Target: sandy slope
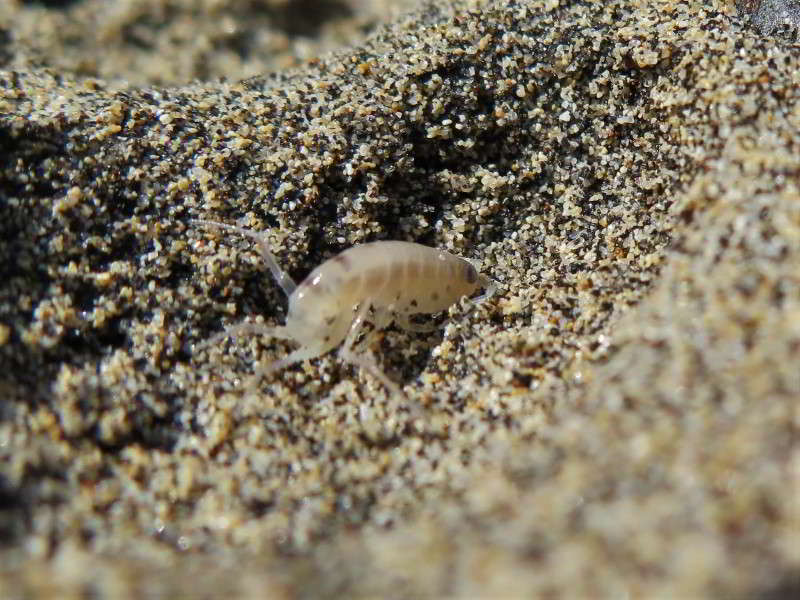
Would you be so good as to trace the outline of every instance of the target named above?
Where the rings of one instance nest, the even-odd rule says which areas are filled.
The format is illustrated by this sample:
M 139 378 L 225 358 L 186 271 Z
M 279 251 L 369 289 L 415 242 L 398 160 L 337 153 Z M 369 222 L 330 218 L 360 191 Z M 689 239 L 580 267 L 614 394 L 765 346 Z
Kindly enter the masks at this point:
M 286 30 L 282 57 L 253 58 L 270 45 L 257 35 L 308 9 L 295 3 L 205 3 L 193 13 L 181 2 L 148 3 L 147 19 L 130 13 L 130 3 L 104 3 L 122 13 L 117 36 L 94 2 L 74 2 L 62 11 L 7 5 L 16 25 L 5 38 L 0 88 L 0 529 L 0 588 L 25 597 L 176 595 L 322 596 L 355 595 L 765 596 L 797 592 L 800 563 L 800 368 L 800 55 L 795 43 L 751 31 L 727 1 L 707 9 L 676 2 L 432 2 L 377 29 L 359 45 L 271 75 L 236 82 L 251 73 L 303 63 L 302 42 L 311 56 L 389 15 L 366 3 L 310 31 Z M 483 261 L 483 270 L 503 284 L 499 296 L 478 308 L 455 306 L 443 331 L 429 336 L 388 329 L 377 351 L 387 371 L 425 411 L 420 419 L 373 381 L 329 356 L 256 382 L 252 367 L 285 355 L 288 345 L 255 338 L 195 347 L 225 326 L 249 317 L 282 322 L 286 304 L 248 241 L 188 225 L 197 216 L 271 230 L 277 258 L 297 277 L 353 243 L 378 239 L 415 240 Z M 196 44 L 227 15 L 248 50 L 231 53 L 227 37 L 203 55 Z M 156 67 L 185 43 L 191 60 Z M 34 20 L 49 31 L 78 31 L 63 38 L 35 35 Z M 131 45 L 131 30 L 150 42 Z

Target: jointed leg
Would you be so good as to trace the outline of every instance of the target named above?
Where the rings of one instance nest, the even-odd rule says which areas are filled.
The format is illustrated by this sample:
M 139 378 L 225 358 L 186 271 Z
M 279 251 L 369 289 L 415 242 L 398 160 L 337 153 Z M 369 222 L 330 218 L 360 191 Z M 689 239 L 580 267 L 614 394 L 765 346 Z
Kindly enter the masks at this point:
M 219 342 L 226 337 L 238 337 L 244 335 L 260 335 L 266 337 L 285 339 L 293 339 L 285 331 L 285 327 L 276 327 L 255 323 L 244 322 L 227 328 L 195 346 L 195 349 L 204 349 Z
M 321 353 L 317 348 L 311 347 L 305 347 L 296 349 L 290 353 L 284 358 L 273 362 L 265 366 L 256 366 L 255 371 L 256 379 L 259 380 L 271 373 L 293 364 L 318 357 Z
M 266 337 L 293 340 L 292 336 L 286 332 L 286 328 L 282 326 L 278 327 L 272 327 L 257 323 L 244 322 L 228 328 L 197 345 L 195 350 L 204 349 L 218 342 L 226 337 L 238 337 L 244 335 L 260 335 Z M 307 347 L 297 349 L 284 358 L 268 365 L 256 367 L 255 372 L 257 379 L 291 364 L 316 357 L 320 355 L 319 349 Z
M 370 307 L 371 302 L 368 300 L 362 302 L 351 325 L 347 338 L 341 347 L 338 354 L 343 360 L 361 368 L 377 379 L 393 394 L 401 397 L 405 397 L 400 387 L 389 379 L 380 368 L 374 358 L 366 343 L 365 342 L 365 351 L 361 353 L 354 352 L 353 346 L 363 326 L 364 321 Z M 370 341 L 374 333 L 367 337 L 366 342 Z
M 491 297 L 496 293 L 498 287 L 497 282 L 484 275 L 481 275 L 479 280 L 481 285 L 484 289 L 484 293 L 470 300 L 473 303 L 477 305 L 482 303 Z

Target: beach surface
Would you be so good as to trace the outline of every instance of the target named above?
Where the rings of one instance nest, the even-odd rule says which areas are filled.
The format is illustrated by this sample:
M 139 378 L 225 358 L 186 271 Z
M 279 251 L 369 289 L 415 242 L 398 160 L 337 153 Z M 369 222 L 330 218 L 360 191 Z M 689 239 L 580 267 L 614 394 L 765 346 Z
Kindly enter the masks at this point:
M 0 594 L 3 598 L 246 597 L 669 597 L 784 598 L 800 594 L 800 60 L 795 16 L 745 2 L 373 1 L 81 1 L 0 5 L 0 128 Z M 376 336 L 375 357 L 406 397 L 392 396 L 378 381 L 331 354 L 261 377 L 255 371 L 292 351 L 292 343 L 260 336 L 207 340 L 239 322 L 283 324 L 288 306 L 251 239 L 191 222 L 208 219 L 266 232 L 278 263 L 299 281 L 320 263 L 355 244 L 379 240 L 415 241 L 475 260 L 500 289 L 477 307 L 465 299 L 433 319 L 442 326 L 429 334 L 389 327 Z

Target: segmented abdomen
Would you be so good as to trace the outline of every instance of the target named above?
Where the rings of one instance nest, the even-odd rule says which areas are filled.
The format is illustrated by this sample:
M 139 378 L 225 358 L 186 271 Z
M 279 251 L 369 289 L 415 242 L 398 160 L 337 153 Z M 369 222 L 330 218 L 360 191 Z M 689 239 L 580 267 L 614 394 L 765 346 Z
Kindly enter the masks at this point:
M 432 313 L 442 311 L 465 295 L 471 295 L 479 288 L 477 271 L 469 262 L 445 251 L 409 242 L 385 241 L 357 245 L 330 259 L 315 269 L 298 287 L 293 296 L 307 310 L 312 310 L 315 302 L 327 307 L 334 303 L 344 308 L 369 300 L 375 308 L 393 310 L 399 313 Z

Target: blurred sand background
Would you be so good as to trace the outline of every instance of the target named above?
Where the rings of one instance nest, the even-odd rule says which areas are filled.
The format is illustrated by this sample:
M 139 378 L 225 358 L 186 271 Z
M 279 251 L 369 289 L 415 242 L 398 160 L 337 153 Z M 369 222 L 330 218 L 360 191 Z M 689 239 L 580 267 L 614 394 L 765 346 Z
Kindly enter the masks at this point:
M 780 1 L 652 2 L 275 0 L 70 1 L 1 3 L 0 11 L 0 598 L 248 597 L 671 597 L 782 598 L 800 595 L 800 55 L 795 12 Z M 456 305 L 434 335 L 385 330 L 376 351 L 386 371 L 424 411 L 420 419 L 373 380 L 329 355 L 258 381 L 253 367 L 283 357 L 289 344 L 250 337 L 201 349 L 197 344 L 243 319 L 283 322 L 287 304 L 247 239 L 189 225 L 190 218 L 208 218 L 269 231 L 277 258 L 297 279 L 348 245 L 382 238 L 417 241 L 482 261 L 483 270 L 502 284 L 497 296 L 481 306 Z

